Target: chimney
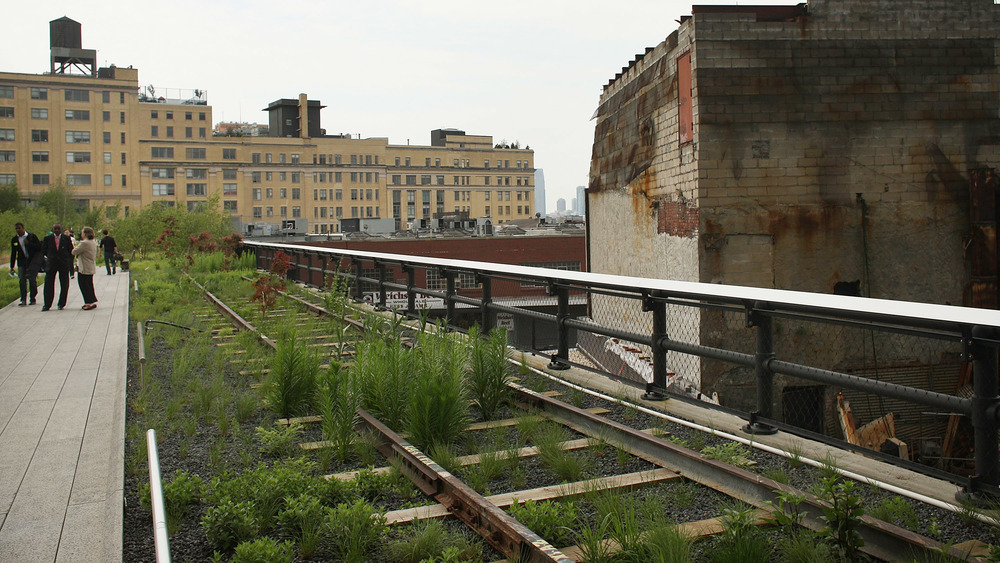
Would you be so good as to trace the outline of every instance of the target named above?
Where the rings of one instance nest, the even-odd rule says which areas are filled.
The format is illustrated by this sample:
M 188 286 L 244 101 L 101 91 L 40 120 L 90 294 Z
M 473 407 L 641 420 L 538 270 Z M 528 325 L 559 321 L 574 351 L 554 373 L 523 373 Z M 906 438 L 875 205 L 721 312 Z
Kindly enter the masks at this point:
M 299 114 L 300 136 L 301 138 L 305 139 L 309 138 L 308 98 L 306 93 L 300 93 L 299 98 Z

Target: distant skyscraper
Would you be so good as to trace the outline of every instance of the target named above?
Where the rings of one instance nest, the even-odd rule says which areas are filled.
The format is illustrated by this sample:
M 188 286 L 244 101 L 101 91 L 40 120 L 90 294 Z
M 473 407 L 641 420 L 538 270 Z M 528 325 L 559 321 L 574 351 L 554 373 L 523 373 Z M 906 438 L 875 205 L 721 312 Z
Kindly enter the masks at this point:
M 535 208 L 536 212 L 541 214 L 542 218 L 547 215 L 546 209 L 545 186 L 543 170 L 539 168 L 535 170 Z
M 569 203 L 569 210 L 573 213 L 578 213 L 578 202 L 577 198 L 572 198 Z
M 563 198 L 558 198 L 556 204 L 557 212 L 560 213 L 565 213 L 566 209 L 566 200 Z
M 576 189 L 576 195 L 575 204 L 574 208 L 577 214 L 581 215 L 585 215 L 586 209 L 586 201 L 585 186 L 578 186 Z

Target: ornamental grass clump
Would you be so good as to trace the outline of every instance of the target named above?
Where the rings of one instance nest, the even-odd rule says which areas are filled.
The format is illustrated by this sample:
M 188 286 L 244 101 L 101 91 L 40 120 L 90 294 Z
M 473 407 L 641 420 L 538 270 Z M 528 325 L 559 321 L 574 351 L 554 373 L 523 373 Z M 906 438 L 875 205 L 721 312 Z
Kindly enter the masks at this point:
M 275 355 L 271 366 L 271 370 L 264 382 L 263 393 L 270 408 L 279 416 L 285 418 L 306 414 L 313 400 L 320 363 L 318 357 L 303 343 L 296 340 L 294 329 L 283 332 L 279 338 Z
M 411 399 L 408 426 L 411 441 L 425 448 L 438 444 L 454 444 L 469 425 L 468 410 L 469 406 L 464 387 L 464 377 L 468 356 L 464 343 L 456 335 L 447 333 L 443 326 L 436 331 L 421 336 L 415 349 L 415 371 L 410 395 Z
M 356 382 L 356 388 L 359 394 L 360 406 L 391 428 L 399 431 L 404 425 L 409 411 L 414 375 L 414 352 L 404 348 L 398 340 L 387 341 L 377 336 L 369 336 L 365 341 L 357 344 L 353 363 L 349 369 L 351 380 Z
M 324 438 L 331 443 L 334 455 L 339 462 L 343 464 L 353 452 L 357 439 L 355 428 L 359 398 L 351 383 L 349 371 L 342 368 L 339 362 L 331 361 L 330 366 L 320 378 L 316 397 L 317 408 L 322 419 L 322 430 Z
M 481 337 L 477 326 L 469 330 L 469 341 L 471 342 L 469 375 L 467 379 L 467 388 L 472 404 L 476 406 L 485 420 L 492 420 L 509 398 L 509 390 L 507 383 L 511 380 L 508 370 L 509 358 L 506 331 L 497 327 L 487 335 Z

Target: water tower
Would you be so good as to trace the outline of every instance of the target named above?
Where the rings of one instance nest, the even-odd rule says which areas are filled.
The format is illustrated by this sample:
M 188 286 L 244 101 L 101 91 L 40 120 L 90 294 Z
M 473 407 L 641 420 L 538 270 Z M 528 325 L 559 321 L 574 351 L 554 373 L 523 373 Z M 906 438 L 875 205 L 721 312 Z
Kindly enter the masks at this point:
M 82 49 L 82 39 L 81 24 L 65 16 L 58 19 L 50 21 L 50 50 L 51 72 L 55 74 L 71 74 L 73 69 L 91 76 L 96 75 L 96 50 Z

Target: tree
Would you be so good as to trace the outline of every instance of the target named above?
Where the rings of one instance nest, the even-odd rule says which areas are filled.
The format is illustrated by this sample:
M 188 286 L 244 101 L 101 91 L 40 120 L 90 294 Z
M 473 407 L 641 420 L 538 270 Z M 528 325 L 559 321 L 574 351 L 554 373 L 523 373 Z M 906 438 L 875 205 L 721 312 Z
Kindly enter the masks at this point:
M 17 211 L 21 209 L 22 206 L 20 193 L 15 181 L 2 186 L 0 186 L 0 212 L 7 211 Z
M 72 187 L 64 184 L 60 178 L 56 183 L 51 185 L 38 196 L 38 206 L 49 211 L 55 215 L 58 221 L 67 225 L 73 225 L 81 212 L 78 201 L 74 197 L 74 191 Z

